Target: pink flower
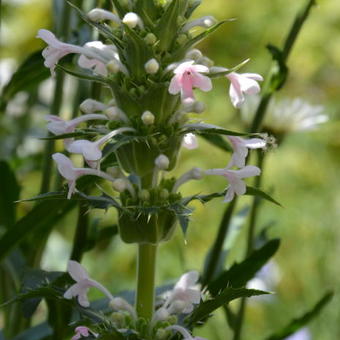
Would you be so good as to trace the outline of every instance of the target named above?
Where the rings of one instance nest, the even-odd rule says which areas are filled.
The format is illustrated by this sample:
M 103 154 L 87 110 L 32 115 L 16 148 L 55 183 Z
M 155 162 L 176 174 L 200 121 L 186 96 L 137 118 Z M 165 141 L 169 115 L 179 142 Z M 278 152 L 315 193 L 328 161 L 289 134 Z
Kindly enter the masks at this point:
M 195 66 L 193 59 L 182 63 L 174 69 L 174 76 L 171 80 L 169 88 L 169 93 L 174 95 L 180 93 L 181 94 L 182 101 L 190 100 L 188 101 L 194 100 L 193 88 L 198 88 L 206 92 L 212 90 L 212 83 L 210 78 L 201 74 L 202 73 L 208 73 L 210 69 L 206 66 L 197 64 Z
M 79 304 L 83 307 L 89 307 L 90 303 L 87 297 L 87 292 L 90 287 L 95 287 L 103 292 L 108 298 L 111 302 L 114 299 L 110 292 L 103 286 L 98 282 L 90 278 L 87 272 L 78 262 L 70 260 L 68 263 L 68 268 L 67 268 L 69 275 L 77 282 L 69 288 L 64 294 L 64 299 L 72 299 L 73 297 L 77 297 Z
M 83 337 L 87 337 L 91 335 L 95 337 L 99 337 L 97 336 L 99 335 L 91 331 L 88 327 L 84 326 L 80 326 L 75 329 L 76 334 L 70 339 L 73 340 L 78 340 L 82 338 Z
M 68 152 L 78 154 L 82 154 L 84 158 L 91 168 L 95 168 L 99 165 L 98 161 L 102 158 L 102 152 L 100 148 L 101 146 L 116 135 L 120 134 L 127 131 L 135 131 L 133 128 L 125 127 L 124 128 L 120 128 L 112 131 L 98 140 L 94 142 L 89 141 L 81 139 L 72 141 L 65 141 L 65 146 Z
M 102 114 L 87 114 L 76 118 L 69 121 L 66 121 L 59 117 L 54 115 L 46 115 L 45 118 L 48 121 L 47 128 L 50 132 L 56 135 L 58 135 L 75 132 L 74 131 L 77 125 L 83 122 L 90 120 L 108 120 L 107 116 Z
M 243 104 L 245 100 L 244 93 L 249 94 L 255 94 L 260 91 L 260 87 L 257 81 L 261 81 L 264 79 L 261 75 L 254 73 L 246 73 L 240 74 L 235 72 L 231 72 L 231 73 L 225 76 L 231 81 L 229 92 L 232 103 L 234 107 L 239 108 Z
M 57 167 L 60 174 L 67 180 L 69 188 L 67 198 L 70 199 L 72 194 L 76 191 L 76 180 L 80 177 L 86 175 L 92 175 L 100 177 L 113 182 L 115 178 L 113 178 L 106 173 L 102 171 L 88 168 L 76 168 L 70 159 L 64 155 L 60 153 L 54 153 L 52 156 L 53 160 L 57 163 Z
M 231 143 L 234 151 L 231 159 L 227 167 L 228 168 L 235 166 L 242 168 L 245 166 L 245 160 L 248 154 L 248 149 L 252 149 L 263 148 L 266 146 L 266 142 L 262 139 L 258 138 L 245 139 L 235 136 L 227 136 L 227 137 Z
M 229 184 L 225 197 L 224 202 L 229 202 L 233 200 L 235 194 L 242 195 L 246 193 L 246 183 L 241 179 L 260 175 L 261 171 L 258 167 L 249 165 L 250 166 L 246 166 L 239 170 L 231 170 L 227 167 L 222 169 L 216 169 L 206 170 L 206 175 L 219 175 L 223 176 L 228 179 Z

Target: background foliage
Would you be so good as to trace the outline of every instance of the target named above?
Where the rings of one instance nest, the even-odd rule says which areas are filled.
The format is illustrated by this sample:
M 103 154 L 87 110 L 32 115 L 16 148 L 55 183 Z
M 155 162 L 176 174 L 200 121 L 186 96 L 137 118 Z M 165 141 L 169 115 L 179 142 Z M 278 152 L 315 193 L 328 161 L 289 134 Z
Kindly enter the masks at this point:
M 323 104 L 331 119 L 317 131 L 291 134 L 282 146 L 270 152 L 267 158 L 267 172 L 264 178 L 264 189 L 272 189 L 284 208 L 264 203 L 259 226 L 268 227 L 270 236 L 282 238 L 281 248 L 275 258 L 280 274 L 279 285 L 273 289 L 277 293 L 269 299 L 253 298 L 249 304 L 244 338 L 261 339 L 287 323 L 290 319 L 311 307 L 328 287 L 338 292 L 340 283 L 340 268 L 337 258 L 340 242 L 340 233 L 339 158 L 340 106 L 338 93 L 340 86 L 340 23 L 339 19 L 340 3 L 335 0 L 320 0 L 301 33 L 289 61 L 290 72 L 287 84 L 277 97 L 301 97 L 315 104 Z M 268 43 L 280 44 L 301 4 L 295 0 L 228 0 L 205 0 L 196 15 L 209 13 L 219 19 L 234 18 L 238 20 L 226 24 L 200 48 L 219 65 L 232 66 L 239 63 L 246 56 L 250 56 L 249 70 L 265 75 L 271 58 L 265 47 Z M 8 161 L 17 176 L 21 198 L 31 197 L 39 192 L 43 142 L 37 138 L 47 135 L 43 115 L 47 113 L 53 87 L 49 79 L 38 89 L 31 89 L 29 94 L 19 91 L 10 101 L 0 117 L 0 159 Z M 7 78 L 26 57 L 44 46 L 35 36 L 38 29 L 52 27 L 53 13 L 58 13 L 58 3 L 40 0 L 26 1 L 2 1 L 1 60 L 1 85 L 5 84 Z M 176 278 L 185 270 L 200 268 L 207 250 L 213 240 L 224 204 L 217 202 L 204 207 L 198 203 L 185 242 L 178 227 L 176 238 L 161 246 L 157 279 L 158 284 Z M 83 262 L 94 277 L 109 287 L 113 293 L 132 288 L 135 274 L 134 246 L 124 244 L 117 238 L 102 241 L 96 248 L 86 254 Z M 72 239 L 77 212 L 74 210 L 56 224 L 43 257 L 43 268 L 47 270 L 65 270 Z M 234 111 L 227 98 L 227 81 L 220 80 L 215 83 L 216 91 L 203 95 L 208 108 L 201 118 L 233 130 L 243 128 L 239 113 Z M 192 166 L 207 167 L 220 167 L 226 165 L 225 154 L 200 139 L 200 150 L 183 151 L 176 171 L 181 173 Z M 314 339 L 332 340 L 340 336 L 340 300 L 337 293 L 328 307 L 309 325 Z M 227 330 L 223 313 L 218 314 L 198 333 L 210 339 L 226 339 Z M 213 178 L 207 178 L 203 181 L 187 184 L 187 193 L 218 191 L 224 181 Z M 112 212 L 90 211 L 91 224 L 97 223 L 103 228 L 116 220 Z M 244 249 L 242 229 L 228 258 L 229 263 L 241 257 Z M 63 106 L 63 114 L 68 117 L 73 107 L 67 96 L 73 91 L 72 79 L 67 79 L 66 97 Z M 33 206 L 33 202 L 24 202 L 17 205 L 17 217 L 24 216 Z M 4 192 L 10 192 L 16 200 L 15 180 L 6 176 Z M 1 178 L 5 179 L 6 169 L 1 165 Z M 240 209 L 247 205 L 247 198 L 242 198 Z M 32 80 L 24 79 L 25 86 Z M 0 234 L 5 230 L 0 224 Z M 2 213 L 10 211 L 5 207 Z

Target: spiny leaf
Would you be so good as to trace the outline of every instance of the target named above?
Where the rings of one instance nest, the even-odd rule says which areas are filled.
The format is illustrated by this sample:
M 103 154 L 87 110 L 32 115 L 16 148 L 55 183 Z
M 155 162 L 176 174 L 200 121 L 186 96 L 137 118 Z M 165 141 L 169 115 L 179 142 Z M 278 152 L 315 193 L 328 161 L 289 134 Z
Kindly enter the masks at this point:
M 272 256 L 276 253 L 278 249 L 280 244 L 280 240 L 274 239 L 265 244 L 263 247 L 252 252 L 245 260 L 240 263 L 233 264 L 231 268 L 225 271 L 221 274 L 213 281 L 207 286 L 211 294 L 215 295 L 221 290 L 228 286 L 234 287 L 241 287 L 245 286 L 247 282 L 255 276 L 255 275 Z
M 247 186 L 247 190 L 245 194 L 246 195 L 257 196 L 273 203 L 281 207 L 282 207 L 280 203 L 271 197 L 271 196 L 257 188 L 249 186 Z
M 297 331 L 304 326 L 318 315 L 325 306 L 329 303 L 332 298 L 334 294 L 330 291 L 325 294 L 315 305 L 312 309 L 303 315 L 299 317 L 294 319 L 285 327 L 281 330 L 274 334 L 266 338 L 266 340 L 281 340 L 285 339 Z
M 211 313 L 220 307 L 225 305 L 231 302 L 232 300 L 243 297 L 250 297 L 259 295 L 268 294 L 268 292 L 258 290 L 242 288 L 225 288 L 222 292 L 214 297 L 214 298 L 204 302 L 202 302 L 198 305 L 190 316 L 185 320 L 187 325 L 191 326 L 198 322 L 202 321 L 208 317 Z

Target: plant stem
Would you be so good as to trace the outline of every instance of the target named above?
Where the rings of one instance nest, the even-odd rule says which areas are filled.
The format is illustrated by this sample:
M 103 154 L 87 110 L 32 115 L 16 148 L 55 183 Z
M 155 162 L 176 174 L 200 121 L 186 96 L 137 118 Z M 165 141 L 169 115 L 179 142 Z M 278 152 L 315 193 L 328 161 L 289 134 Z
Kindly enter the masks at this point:
M 137 274 L 137 281 L 136 304 L 136 308 L 138 316 L 150 321 L 152 317 L 154 310 L 155 284 L 155 271 L 156 265 L 157 245 L 149 244 L 139 244 L 138 247 Z

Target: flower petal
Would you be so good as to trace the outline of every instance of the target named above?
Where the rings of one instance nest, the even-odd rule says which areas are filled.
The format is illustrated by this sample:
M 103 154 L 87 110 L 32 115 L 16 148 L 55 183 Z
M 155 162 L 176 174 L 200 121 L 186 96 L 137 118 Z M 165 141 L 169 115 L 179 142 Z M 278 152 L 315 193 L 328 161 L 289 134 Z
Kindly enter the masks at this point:
M 89 275 L 85 268 L 81 266 L 78 262 L 71 260 L 69 260 L 67 268 L 67 270 L 71 277 L 77 282 L 85 279 L 89 279 Z

